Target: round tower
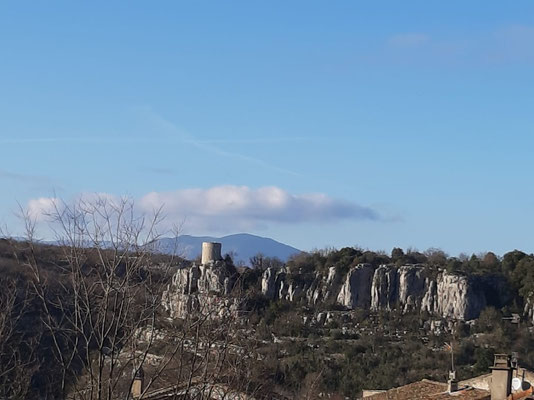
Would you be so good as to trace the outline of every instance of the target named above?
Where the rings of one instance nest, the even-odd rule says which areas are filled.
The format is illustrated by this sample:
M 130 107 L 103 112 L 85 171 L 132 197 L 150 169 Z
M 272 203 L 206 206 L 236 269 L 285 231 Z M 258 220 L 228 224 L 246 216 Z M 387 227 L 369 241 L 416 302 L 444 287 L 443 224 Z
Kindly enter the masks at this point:
M 207 264 L 211 262 L 222 260 L 221 251 L 221 243 L 213 242 L 203 242 L 202 247 L 201 264 L 203 265 Z

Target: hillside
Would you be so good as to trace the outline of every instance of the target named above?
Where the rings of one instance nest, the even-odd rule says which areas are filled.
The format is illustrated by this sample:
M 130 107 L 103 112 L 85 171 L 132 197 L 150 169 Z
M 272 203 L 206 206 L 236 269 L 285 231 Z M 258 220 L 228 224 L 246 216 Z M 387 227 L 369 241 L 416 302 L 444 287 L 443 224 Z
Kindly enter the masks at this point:
M 532 321 L 532 306 L 529 300 L 533 281 L 525 272 L 533 266 L 534 256 L 517 251 L 510 252 L 499 258 L 492 253 L 460 259 L 449 257 L 441 251 L 434 250 L 423 253 L 394 249 L 390 255 L 353 248 L 339 250 L 312 252 L 293 257 L 283 266 L 244 270 L 239 277 L 231 278 L 231 267 L 221 262 L 203 265 L 195 264 L 177 271 L 164 296 L 164 304 L 171 317 L 180 320 L 202 312 L 204 305 L 215 305 L 210 314 L 241 313 L 247 316 L 247 324 L 238 329 L 261 343 L 256 349 L 264 357 L 270 356 L 271 386 L 289 398 L 307 398 L 310 391 L 326 394 L 326 398 L 357 398 L 357 393 L 366 388 L 386 389 L 426 378 L 445 382 L 450 365 L 450 357 L 442 343 L 454 343 L 456 366 L 460 378 L 465 379 L 489 372 L 494 353 L 518 352 L 522 365 L 531 368 L 534 364 Z M 231 291 L 232 282 L 243 282 L 244 293 Z
M 531 296 L 534 285 L 534 256 L 515 250 L 500 258 L 491 253 L 458 260 L 438 251 L 410 252 L 394 249 L 390 255 L 353 248 L 305 253 L 290 258 L 284 265 L 257 264 L 252 268 L 236 268 L 230 257 L 205 264 L 184 263 L 162 254 L 124 253 L 102 248 L 48 246 L 5 240 L 0 242 L 0 285 L 5 296 L 0 296 L 3 329 L 0 338 L 8 346 L 0 356 L 0 372 L 10 371 L 3 382 L 6 394 L 11 394 L 20 386 L 27 392 L 18 398 L 34 398 L 39 395 L 62 399 L 65 393 L 83 393 L 88 384 L 100 386 L 89 374 L 90 365 L 100 365 L 100 372 L 108 379 L 108 364 L 128 365 L 127 378 L 113 374 L 117 394 L 124 396 L 140 348 L 146 349 L 146 376 L 154 379 L 152 389 L 158 390 L 173 382 L 184 382 L 184 372 L 200 380 L 199 371 L 210 371 L 204 381 L 253 394 L 256 399 L 288 398 L 355 398 L 363 388 L 387 389 L 425 378 L 445 381 L 451 356 L 443 350 L 443 342 L 453 342 L 459 378 L 466 379 L 487 372 L 494 353 L 517 351 L 523 367 L 534 368 L 534 339 Z M 68 318 L 75 312 L 98 326 L 98 330 Z M 220 356 L 229 362 L 223 365 L 211 362 Z M 101 318 L 105 315 L 120 315 L 120 320 Z M 325 395 L 317 397 L 306 396 L 311 391 Z M 191 238 L 200 241 L 214 238 Z M 255 355 L 244 359 L 243 354 Z

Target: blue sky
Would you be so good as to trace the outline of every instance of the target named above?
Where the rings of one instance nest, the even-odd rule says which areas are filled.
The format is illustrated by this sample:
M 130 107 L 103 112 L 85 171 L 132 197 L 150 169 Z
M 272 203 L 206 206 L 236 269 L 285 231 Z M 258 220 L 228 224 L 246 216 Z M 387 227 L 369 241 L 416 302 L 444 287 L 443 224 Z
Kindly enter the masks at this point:
M 53 196 L 69 200 L 83 194 L 102 193 L 112 196 L 129 195 L 144 208 L 165 204 L 169 223 L 186 220 L 183 233 L 219 235 L 243 231 L 271 237 L 303 249 L 353 245 L 388 251 L 394 246 L 419 248 L 439 247 L 452 254 L 492 250 L 500 254 L 516 248 L 534 252 L 534 188 L 532 184 L 534 132 L 534 4 L 529 1 L 502 2 L 470 1 L 285 2 L 13 2 L 0 2 L 0 182 L 0 219 L 15 234 L 21 226 L 13 215 L 18 203 L 31 208 Z

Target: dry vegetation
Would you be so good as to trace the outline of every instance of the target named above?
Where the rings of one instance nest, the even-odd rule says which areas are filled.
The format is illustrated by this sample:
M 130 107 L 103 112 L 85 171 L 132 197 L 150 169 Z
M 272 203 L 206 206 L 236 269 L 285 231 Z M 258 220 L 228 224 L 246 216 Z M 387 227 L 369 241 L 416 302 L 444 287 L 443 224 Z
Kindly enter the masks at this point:
M 437 250 L 424 253 L 394 249 L 391 256 L 353 248 L 300 255 L 288 263 L 288 272 L 295 279 L 305 279 L 316 271 L 326 271 L 331 266 L 345 270 L 359 262 L 399 264 L 421 262 L 450 271 L 504 282 L 502 293 L 496 293 L 496 302 L 473 324 L 441 322 L 444 328 L 439 331 L 429 327 L 430 315 L 344 310 L 323 304 L 311 308 L 306 302 L 269 301 L 260 293 L 261 272 L 267 267 L 282 267 L 279 261 L 259 256 L 252 260 L 254 268 L 241 270 L 233 294 L 245 304 L 246 313 L 221 313 L 207 304 L 184 320 L 170 320 L 162 306 L 162 294 L 181 259 L 154 253 L 153 243 L 158 236 L 159 213 L 149 218 L 137 218 L 130 202 L 117 204 L 100 201 L 58 206 L 50 220 L 62 244 L 58 246 L 46 246 L 35 242 L 35 224 L 26 217 L 28 241 L 0 240 L 0 399 L 129 399 L 135 375 L 144 374 L 143 396 L 163 389 L 177 398 L 208 399 L 220 394 L 247 395 L 256 398 L 354 398 L 364 388 L 387 388 L 426 378 L 445 380 L 450 356 L 443 350 L 443 342 L 453 341 L 461 380 L 487 371 L 494 352 L 518 351 L 523 365 L 534 368 L 534 338 L 528 324 L 513 325 L 502 318 L 522 309 L 533 286 L 531 276 L 534 256 L 515 251 L 499 258 L 490 253 L 479 256 L 452 258 Z M 317 312 L 330 310 L 332 318 L 325 322 L 317 321 Z

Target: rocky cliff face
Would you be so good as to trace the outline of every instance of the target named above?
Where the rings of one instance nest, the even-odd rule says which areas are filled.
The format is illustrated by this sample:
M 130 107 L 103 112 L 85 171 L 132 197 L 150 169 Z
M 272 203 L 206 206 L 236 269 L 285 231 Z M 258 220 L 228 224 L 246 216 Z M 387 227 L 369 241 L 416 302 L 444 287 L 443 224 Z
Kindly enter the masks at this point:
M 370 265 L 362 264 L 351 269 L 346 276 L 343 284 L 337 298 L 337 303 L 352 309 L 357 307 L 364 308 L 369 308 L 371 304 L 372 283 L 375 270 Z
M 425 294 L 421 309 L 446 318 L 450 318 L 466 320 L 475 318 L 479 315 L 481 310 L 486 306 L 486 300 L 484 294 L 477 290 L 473 284 L 465 277 L 444 273 L 440 273 L 436 280 L 430 282 L 429 289 Z
M 487 304 L 484 293 L 477 289 L 477 285 L 465 277 L 447 273 L 431 271 L 424 266 L 412 265 L 398 267 L 387 265 L 383 265 L 376 268 L 367 264 L 361 264 L 351 268 L 343 277 L 334 267 L 330 268 L 327 275 L 316 274 L 309 279 L 298 279 L 294 276 L 289 279 L 287 271 L 268 269 L 264 273 L 261 285 L 263 293 L 271 299 L 285 299 L 293 302 L 298 298 L 303 298 L 310 304 L 321 302 L 336 303 L 350 309 L 359 308 L 375 310 L 390 310 L 397 309 L 403 312 L 414 311 L 426 312 L 449 319 L 466 320 L 476 318 Z
M 297 298 L 304 297 L 309 304 L 316 304 L 320 302 L 325 302 L 337 296 L 338 292 L 336 289 L 339 278 L 339 273 L 336 269 L 332 267 L 325 276 L 318 274 L 314 275 L 311 280 L 303 279 L 299 276 L 288 279 L 287 274 L 287 270 L 283 268 L 279 269 L 268 268 L 264 273 L 262 278 L 261 285 L 262 293 L 271 300 L 282 299 L 294 302 Z
M 237 307 L 237 302 L 229 297 L 237 278 L 237 273 L 234 267 L 223 261 L 216 261 L 205 265 L 193 265 L 189 267 L 179 269 L 173 277 L 172 282 L 163 294 L 163 305 L 172 318 L 185 318 L 191 313 L 203 313 L 216 315 L 220 315 Z M 220 301 L 222 297 L 225 301 Z
M 425 293 L 430 284 L 425 268 L 421 266 L 403 266 L 398 268 L 390 266 L 380 266 L 375 271 L 371 288 L 372 294 L 371 310 L 384 309 L 389 310 L 399 308 L 404 312 L 419 309 Z
M 325 273 L 291 274 L 285 269 L 267 269 L 263 274 L 261 282 L 262 293 L 271 300 L 303 301 L 310 305 L 324 304 L 344 306 L 349 309 L 361 308 L 375 311 L 382 310 L 399 310 L 403 312 L 426 312 L 432 315 L 454 320 L 469 320 L 477 317 L 487 303 L 484 293 L 475 282 L 466 277 L 433 270 L 421 265 L 394 266 L 390 265 L 373 266 L 369 264 L 360 264 L 351 268 L 345 273 L 334 267 L 329 268 Z M 221 260 L 204 265 L 196 265 L 178 270 L 163 296 L 163 304 L 173 318 L 184 318 L 191 313 L 207 312 L 218 315 L 233 310 L 239 310 L 239 301 L 230 295 L 238 275 L 234 267 Z
M 531 321 L 534 325 L 534 293 L 531 293 L 529 297 L 526 300 L 524 306 L 524 314 L 530 322 Z

